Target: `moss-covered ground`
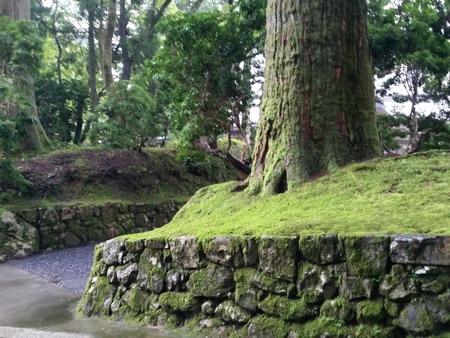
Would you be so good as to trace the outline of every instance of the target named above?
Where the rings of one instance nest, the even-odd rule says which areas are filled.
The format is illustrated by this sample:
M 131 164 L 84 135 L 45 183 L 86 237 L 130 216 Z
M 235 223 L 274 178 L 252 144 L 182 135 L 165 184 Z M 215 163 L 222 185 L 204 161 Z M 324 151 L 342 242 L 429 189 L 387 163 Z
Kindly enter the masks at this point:
M 197 236 L 201 239 L 222 235 L 242 235 L 246 236 L 320 234 L 333 233 L 359 235 L 368 234 L 450 234 L 450 152 L 430 152 L 401 157 L 379 159 L 349 165 L 319 179 L 306 183 L 297 189 L 269 197 L 250 196 L 245 190 L 241 192 L 230 192 L 239 182 L 231 182 L 209 186 L 198 191 L 178 214 L 172 222 L 162 228 L 143 234 L 129 235 L 128 238 L 149 238 L 162 237 L 171 238 L 184 235 Z

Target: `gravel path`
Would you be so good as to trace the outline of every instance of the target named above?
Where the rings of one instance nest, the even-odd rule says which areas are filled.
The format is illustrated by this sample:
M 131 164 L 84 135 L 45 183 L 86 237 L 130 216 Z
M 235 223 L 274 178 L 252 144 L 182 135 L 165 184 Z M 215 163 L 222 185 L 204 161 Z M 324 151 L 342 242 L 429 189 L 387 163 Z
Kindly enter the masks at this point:
M 8 263 L 20 269 L 41 277 L 52 283 L 59 285 L 78 294 L 82 294 L 84 290 L 89 275 L 93 260 L 93 254 L 95 245 L 91 244 L 83 247 L 71 248 L 48 252 L 17 260 L 9 260 Z

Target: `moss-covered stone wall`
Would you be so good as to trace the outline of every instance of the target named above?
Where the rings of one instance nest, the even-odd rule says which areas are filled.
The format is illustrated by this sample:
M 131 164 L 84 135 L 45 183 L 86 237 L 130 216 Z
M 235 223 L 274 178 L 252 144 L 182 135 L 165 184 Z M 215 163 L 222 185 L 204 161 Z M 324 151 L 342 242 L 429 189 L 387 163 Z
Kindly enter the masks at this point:
M 9 258 L 23 258 L 41 250 L 80 246 L 92 242 L 100 242 L 127 233 L 132 233 L 148 231 L 162 226 L 171 220 L 179 208 L 174 201 L 156 203 L 132 203 L 128 204 L 114 203 L 98 206 L 54 206 L 33 208 L 16 212 L 4 211 L 0 216 L 0 262 Z
M 143 239 L 131 241 L 119 238 L 110 240 L 97 246 L 90 278 L 77 310 L 85 316 L 104 316 L 116 319 L 177 328 L 194 337 L 273 337 L 277 338 L 312 337 L 369 337 L 450 336 L 450 237 L 432 236 L 388 236 L 340 237 L 336 235 L 318 236 L 242 238 L 238 237 L 218 237 L 200 242 L 196 237 L 182 237 L 167 241 L 163 239 Z

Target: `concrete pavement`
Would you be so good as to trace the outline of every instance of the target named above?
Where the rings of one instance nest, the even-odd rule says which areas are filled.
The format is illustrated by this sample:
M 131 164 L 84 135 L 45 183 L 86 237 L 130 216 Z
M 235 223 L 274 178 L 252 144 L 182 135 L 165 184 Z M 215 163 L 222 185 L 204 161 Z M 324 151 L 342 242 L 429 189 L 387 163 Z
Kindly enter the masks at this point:
M 80 296 L 57 285 L 51 283 L 41 278 L 5 263 L 0 265 L 0 338 L 20 337 L 53 338 L 76 338 L 93 337 L 124 338 L 128 337 L 139 338 L 160 338 L 165 336 L 162 332 L 152 328 L 132 327 L 98 318 L 86 318 L 80 319 L 75 317 L 75 306 Z

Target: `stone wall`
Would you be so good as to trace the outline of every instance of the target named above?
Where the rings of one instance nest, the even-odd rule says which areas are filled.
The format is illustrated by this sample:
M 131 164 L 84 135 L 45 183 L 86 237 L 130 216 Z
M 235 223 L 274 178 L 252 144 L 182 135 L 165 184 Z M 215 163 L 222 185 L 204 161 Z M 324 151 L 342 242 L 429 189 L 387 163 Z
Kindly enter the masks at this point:
M 0 261 L 10 258 L 23 258 L 41 250 L 80 246 L 92 242 L 100 242 L 127 233 L 143 232 L 162 226 L 170 221 L 178 210 L 178 206 L 173 201 L 157 203 L 140 203 L 126 204 L 116 203 L 99 206 L 57 206 L 33 208 L 26 210 L 13 212 L 5 211 L 0 216 Z
M 141 323 L 177 327 L 194 337 L 229 337 L 232 333 L 236 337 L 389 337 L 430 336 L 435 334 L 450 335 L 450 237 L 429 236 L 341 237 L 329 235 L 325 236 L 243 238 L 235 237 L 217 237 L 200 243 L 195 237 L 180 237 L 167 242 L 163 239 L 141 239 L 133 242 L 115 239 L 97 246 L 91 275 L 77 310 L 86 316 L 105 316 L 119 320 L 130 320 Z

